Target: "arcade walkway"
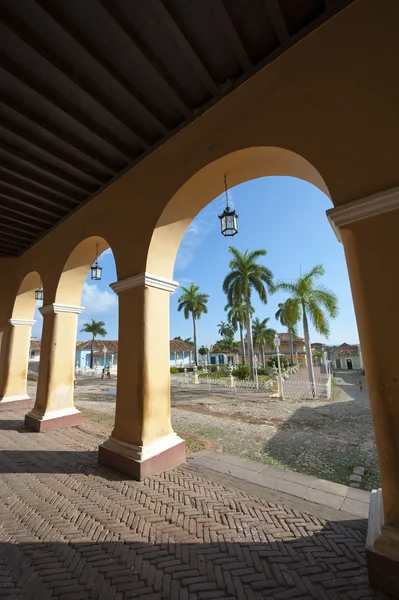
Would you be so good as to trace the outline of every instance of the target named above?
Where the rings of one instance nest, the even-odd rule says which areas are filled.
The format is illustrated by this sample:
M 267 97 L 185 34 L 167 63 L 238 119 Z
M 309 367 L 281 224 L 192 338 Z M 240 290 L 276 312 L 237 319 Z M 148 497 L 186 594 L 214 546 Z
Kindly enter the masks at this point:
M 223 598 L 289 600 L 355 600 L 388 599 L 386 595 L 372 592 L 368 586 L 364 555 L 366 520 L 339 516 L 339 512 L 280 493 L 272 492 L 218 475 L 205 474 L 189 464 L 139 482 L 125 479 L 123 475 L 99 465 L 97 461 L 98 438 L 78 428 L 33 434 L 23 427 L 23 409 L 1 412 L 0 431 L 0 565 L 0 597 L 9 599 L 74 600 L 122 600 L 126 598 L 207 600 Z

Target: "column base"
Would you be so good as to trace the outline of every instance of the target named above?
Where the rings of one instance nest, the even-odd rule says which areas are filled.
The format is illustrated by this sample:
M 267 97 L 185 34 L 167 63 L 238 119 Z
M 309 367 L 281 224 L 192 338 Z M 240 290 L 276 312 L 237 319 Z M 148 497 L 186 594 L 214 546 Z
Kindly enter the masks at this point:
M 44 413 L 36 409 L 34 409 L 25 416 L 25 426 L 34 431 L 41 432 L 54 430 L 76 426 L 81 424 L 82 420 L 82 414 L 75 408 L 71 408 L 69 409 L 61 410 Z
M 106 442 L 99 446 L 99 462 L 124 473 L 136 480 L 140 481 L 149 476 L 177 466 L 185 462 L 186 458 L 186 446 L 184 441 L 174 433 L 145 446 L 138 446 L 121 441 L 111 436 Z
M 0 399 L 0 410 L 11 410 L 15 408 L 32 408 L 34 405 L 34 401 L 27 395 L 22 395 L 18 396 L 6 396 Z
M 366 545 L 366 556 L 368 569 L 369 583 L 371 587 L 392 595 L 396 598 L 399 597 L 399 529 L 391 526 L 385 526 L 383 523 L 383 506 L 381 489 L 372 491 L 370 500 L 369 517 Z

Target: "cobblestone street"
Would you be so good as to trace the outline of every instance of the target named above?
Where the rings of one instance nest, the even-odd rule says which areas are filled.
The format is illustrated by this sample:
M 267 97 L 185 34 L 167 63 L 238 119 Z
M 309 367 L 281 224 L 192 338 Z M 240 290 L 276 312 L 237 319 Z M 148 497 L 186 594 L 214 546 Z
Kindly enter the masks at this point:
M 0 429 L 0 464 L 2 483 L 0 490 L 1 540 L 0 596 L 9 599 L 122 600 L 126 598 L 207 600 L 219 598 L 255 599 L 382 600 L 388 596 L 371 591 L 367 584 L 364 553 L 366 521 L 362 519 L 341 520 L 338 512 L 280 493 L 261 491 L 256 485 L 248 486 L 218 475 L 209 475 L 187 465 L 137 483 L 97 464 L 97 447 L 102 438 L 77 428 L 38 434 L 28 432 L 23 426 L 23 410 L 2 411 Z

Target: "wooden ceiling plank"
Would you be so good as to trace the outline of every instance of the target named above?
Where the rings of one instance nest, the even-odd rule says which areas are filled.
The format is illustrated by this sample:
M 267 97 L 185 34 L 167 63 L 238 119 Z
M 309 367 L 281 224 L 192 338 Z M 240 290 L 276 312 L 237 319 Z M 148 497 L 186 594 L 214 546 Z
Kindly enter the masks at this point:
M 0 207 L 0 216 L 1 220 L 5 220 L 11 222 L 11 223 L 15 223 L 26 226 L 41 232 L 46 230 L 46 227 L 44 225 L 40 226 L 29 223 L 17 218 L 13 217 L 11 217 L 7 214 L 5 212 L 6 209 L 4 207 Z
M 0 103 L 6 107 L 6 111 L 10 111 L 13 113 L 13 117 L 20 117 L 33 123 L 43 137 L 45 141 L 52 139 L 63 148 L 72 149 L 73 152 L 77 152 L 80 157 L 79 160 L 85 160 L 87 165 L 93 165 L 97 168 L 107 172 L 109 175 L 114 176 L 116 173 L 115 169 L 111 168 L 107 162 L 101 158 L 92 155 L 77 141 L 73 141 L 67 136 L 69 134 L 63 135 L 55 131 L 51 124 L 45 124 L 42 118 L 36 114 L 34 115 L 29 115 L 26 111 L 16 107 L 16 104 L 9 101 L 2 95 Z
M 30 210 L 53 216 L 59 220 L 64 218 L 67 213 L 63 215 L 58 214 L 52 211 L 38 206 L 30 203 L 26 201 L 22 200 L 0 190 L 0 198 L 2 197 L 8 200 L 13 203 L 23 206 L 28 207 Z
M 33 169 L 46 176 L 55 179 L 65 185 L 73 188 L 80 193 L 87 195 L 91 194 L 93 190 L 89 188 L 81 187 L 85 184 L 79 185 L 67 178 L 65 174 L 59 172 L 52 167 L 32 157 L 19 149 L 4 142 L 0 141 L 0 156 L 2 153 L 11 158 L 11 160 L 15 160 L 31 169 Z
M 149 108 L 145 103 L 149 101 L 140 96 L 141 95 L 104 55 L 99 52 L 88 39 L 83 37 L 77 29 L 66 16 L 59 11 L 54 5 L 50 5 L 44 0 L 36 0 L 36 3 L 56 22 L 92 59 L 100 65 L 102 69 L 120 85 L 132 98 L 138 109 L 145 113 L 155 126 L 165 135 L 169 133 L 169 129 L 164 123 L 154 108 Z
M 26 176 L 19 171 L 15 169 L 11 169 L 3 164 L 0 163 L 0 170 L 28 183 L 47 191 L 57 195 L 61 198 L 72 201 L 76 201 L 76 198 L 48 185 L 42 183 L 31 177 Z
M 244 72 L 252 69 L 253 65 L 244 46 L 227 7 L 224 0 L 216 0 L 211 5 L 213 10 L 217 15 L 218 17 L 224 32 Z
M 160 17 L 165 24 L 165 26 L 184 55 L 190 62 L 192 66 L 213 97 L 214 96 L 218 95 L 220 90 L 200 58 L 170 13 L 161 0 L 147 0 L 147 1 Z
M 15 214 L 19 216 L 23 215 L 27 217 L 30 221 L 34 220 L 35 222 L 42 223 L 45 228 L 51 227 L 54 225 L 54 221 L 50 221 L 40 217 L 35 216 L 29 213 L 23 212 L 20 210 L 15 209 L 8 206 L 4 205 L 4 200 L 0 208 L 0 213 L 1 213 L 6 210 L 8 212 L 14 215 Z
M 23 243 L 30 243 L 34 240 L 36 236 L 34 235 L 26 235 L 26 233 L 20 234 L 22 233 L 13 233 L 13 230 L 2 223 L 1 225 L 0 223 L 0 238 L 6 238 L 12 240 L 16 239 L 17 240 Z M 11 229 L 10 231 L 8 230 Z
M 282 10 L 278 0 L 264 0 L 267 9 L 271 20 L 281 46 L 288 43 L 291 37 L 288 30 Z
M 75 121 L 76 124 L 92 135 L 100 139 L 112 148 L 116 152 L 128 163 L 132 158 L 128 149 L 121 147 L 121 141 L 116 139 L 109 131 L 103 128 L 100 124 L 92 122 L 88 125 L 87 115 L 81 116 L 76 109 L 70 106 L 65 106 L 65 101 L 57 96 L 52 89 L 42 83 L 38 84 L 32 77 L 30 73 L 21 65 L 18 64 L 1 55 L 1 67 L 28 90 L 32 91 L 38 96 L 55 107 L 55 108 L 69 119 Z
M 58 202 L 26 189 L 19 187 L 19 186 L 0 179 L 0 187 L 6 187 L 6 188 L 16 192 L 21 193 L 34 199 L 43 202 L 43 203 L 56 208 L 63 208 L 62 202 Z M 68 211 L 72 210 L 72 207 L 66 207 L 67 212 Z M 74 204 L 77 205 L 80 203 L 74 200 Z
M 36 140 L 30 133 L 25 131 L 18 127 L 12 126 L 3 120 L 0 124 L 0 131 L 3 130 L 8 133 L 8 137 L 11 137 L 13 141 L 17 140 L 21 143 L 23 147 L 27 147 L 34 152 L 38 151 L 38 155 L 44 154 L 47 157 L 53 158 L 59 161 L 68 168 L 75 172 L 77 177 L 86 178 L 86 180 L 90 180 L 98 186 L 102 186 L 106 182 L 99 178 L 95 175 L 88 173 L 75 164 L 68 158 L 49 150 L 40 144 L 39 140 Z M 64 174 L 68 177 L 68 171 Z M 79 164 L 79 160 L 75 162 Z
M 28 239 L 34 239 L 38 236 L 37 232 L 30 231 L 22 228 L 18 225 L 10 224 L 12 223 L 4 222 L 3 219 L 4 215 L 1 215 L 2 220 L 0 224 L 0 229 L 5 228 L 11 231 L 19 232 L 24 235 L 26 234 L 28 237 Z M 44 231 L 43 229 L 40 231 Z
M 140 146 L 145 150 L 150 149 L 150 144 L 139 134 L 133 128 L 131 124 L 121 117 L 120 113 L 116 114 L 112 107 L 108 106 L 108 101 L 100 97 L 99 90 L 92 91 L 86 80 L 79 78 L 67 64 L 58 58 L 56 58 L 46 46 L 43 39 L 27 29 L 24 23 L 13 12 L 13 23 L 10 22 L 0 14 L 0 22 L 19 39 L 23 41 L 31 50 L 42 57 L 42 59 L 60 73 L 82 92 L 87 96 L 113 119 L 121 123 Z
M 170 81 L 165 71 L 160 64 L 156 61 L 149 51 L 143 44 L 139 42 L 137 37 L 127 25 L 123 18 L 118 11 L 114 3 L 103 0 L 98 0 L 108 14 L 118 26 L 125 34 L 134 48 L 137 60 L 141 63 L 142 67 L 146 70 L 146 74 L 157 84 L 161 84 L 169 98 L 182 113 L 185 117 L 192 117 L 192 112 Z

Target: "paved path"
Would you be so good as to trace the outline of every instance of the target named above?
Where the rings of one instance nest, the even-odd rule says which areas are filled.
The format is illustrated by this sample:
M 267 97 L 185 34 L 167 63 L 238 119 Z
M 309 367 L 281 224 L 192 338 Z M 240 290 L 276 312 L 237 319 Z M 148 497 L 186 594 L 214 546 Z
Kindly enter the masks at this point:
M 209 475 L 190 465 L 178 468 L 138 483 L 97 464 L 96 448 L 100 439 L 77 428 L 42 434 L 28 432 L 22 425 L 23 412 L 1 412 L 0 429 L 0 597 L 9 599 L 106 600 L 142 599 L 201 600 L 231 598 L 254 600 L 265 598 L 273 600 L 356 600 L 387 599 L 384 595 L 372 592 L 367 584 L 364 554 L 365 535 L 364 520 L 357 520 L 351 525 L 335 517 L 338 511 L 322 509 L 313 503 L 242 482 L 238 483 L 219 474 Z
M 193 459 L 190 464 L 202 468 L 218 472 L 228 476 L 238 478 L 250 483 L 254 483 L 268 490 L 282 491 L 293 496 L 328 507 L 349 515 L 367 519 L 370 499 L 370 493 L 366 491 L 349 487 L 341 484 L 320 479 L 300 473 L 269 466 L 257 461 L 253 461 L 216 451 L 205 451 Z M 337 514 L 337 519 L 343 516 Z

